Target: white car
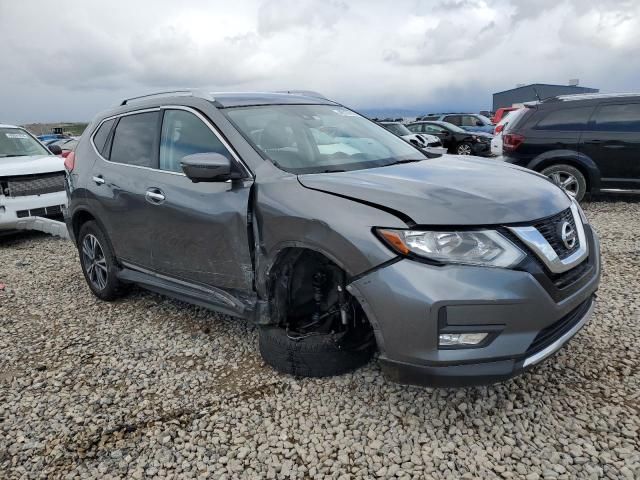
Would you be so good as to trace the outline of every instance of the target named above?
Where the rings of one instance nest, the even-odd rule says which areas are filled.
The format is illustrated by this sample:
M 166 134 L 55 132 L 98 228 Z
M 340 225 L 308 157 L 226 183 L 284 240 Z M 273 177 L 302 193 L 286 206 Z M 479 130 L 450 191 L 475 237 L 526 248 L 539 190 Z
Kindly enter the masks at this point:
M 64 159 L 55 155 L 27 131 L 20 127 L 0 124 L 0 232 L 21 229 L 43 230 L 58 235 L 56 224 L 60 225 L 60 232 L 65 225 L 61 222 L 51 222 L 51 218 L 60 217 L 67 203 L 65 187 Z
M 382 121 L 378 123 L 388 130 L 397 135 L 421 149 L 434 154 L 442 155 L 447 153 L 447 149 L 443 146 L 441 141 L 437 136 L 423 133 L 412 133 L 406 126 L 399 122 Z
M 508 125 L 516 120 L 527 108 L 520 108 L 520 109 L 511 111 L 506 113 L 498 123 L 495 127 L 494 132 L 494 136 L 491 142 L 491 154 L 498 157 L 502 156 L 503 150 L 503 134 Z

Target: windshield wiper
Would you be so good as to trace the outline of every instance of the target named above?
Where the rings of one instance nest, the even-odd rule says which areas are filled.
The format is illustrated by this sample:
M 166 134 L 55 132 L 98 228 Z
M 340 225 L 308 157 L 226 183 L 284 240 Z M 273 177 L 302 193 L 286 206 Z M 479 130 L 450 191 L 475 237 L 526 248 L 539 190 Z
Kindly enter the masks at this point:
M 400 164 L 410 163 L 419 162 L 425 159 L 406 159 L 404 160 L 397 160 L 391 163 L 385 165 L 383 166 L 388 166 Z

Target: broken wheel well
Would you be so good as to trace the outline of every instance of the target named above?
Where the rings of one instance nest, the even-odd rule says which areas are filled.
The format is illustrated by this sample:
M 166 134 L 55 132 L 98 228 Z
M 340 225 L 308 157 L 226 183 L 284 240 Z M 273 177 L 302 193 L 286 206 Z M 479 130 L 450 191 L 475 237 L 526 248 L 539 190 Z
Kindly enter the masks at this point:
M 344 332 L 357 330 L 369 334 L 373 329 L 357 299 L 347 292 L 348 275 L 342 268 L 322 253 L 309 249 L 296 247 L 282 250 L 270 270 L 268 287 L 271 323 L 302 335 Z

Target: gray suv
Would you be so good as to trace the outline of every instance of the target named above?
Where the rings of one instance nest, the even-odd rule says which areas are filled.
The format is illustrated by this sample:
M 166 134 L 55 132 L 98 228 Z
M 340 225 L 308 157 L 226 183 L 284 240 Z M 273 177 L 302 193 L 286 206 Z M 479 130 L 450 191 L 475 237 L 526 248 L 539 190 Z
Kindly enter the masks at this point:
M 283 372 L 301 376 L 337 375 L 367 363 L 376 351 L 387 378 L 404 383 L 453 386 L 487 383 L 506 379 L 551 356 L 588 322 L 600 276 L 599 240 L 576 202 L 541 175 L 515 166 L 469 157 L 445 156 L 432 158 L 375 123 L 343 106 L 313 94 L 270 93 L 212 94 L 187 91 L 127 99 L 117 108 L 95 117 L 66 166 L 69 205 L 64 217 L 78 248 L 82 269 L 90 290 L 102 300 L 114 300 L 132 284 L 231 315 L 250 319 L 258 325 L 260 350 L 266 362 Z

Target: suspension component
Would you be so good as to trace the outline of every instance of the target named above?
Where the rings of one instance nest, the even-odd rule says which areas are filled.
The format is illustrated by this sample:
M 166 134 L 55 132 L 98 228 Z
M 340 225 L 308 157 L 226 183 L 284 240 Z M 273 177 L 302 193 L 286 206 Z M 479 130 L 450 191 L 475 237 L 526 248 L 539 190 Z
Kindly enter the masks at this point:
M 347 302 L 345 291 L 343 285 L 338 285 L 337 289 L 338 293 L 338 301 L 340 312 L 341 320 L 342 324 L 346 326 L 348 323 L 348 300 Z
M 317 271 L 313 276 L 312 284 L 313 290 L 313 296 L 315 304 L 315 310 L 312 315 L 312 319 L 315 323 L 320 320 L 322 312 L 322 306 L 324 299 L 324 295 L 323 288 L 326 281 L 326 274 L 322 271 Z

